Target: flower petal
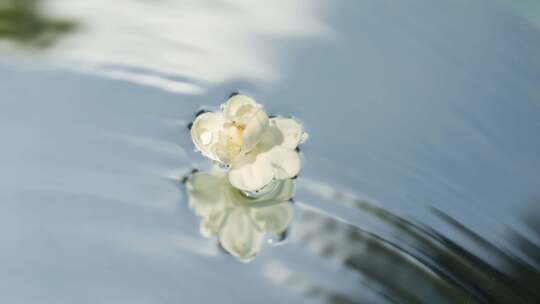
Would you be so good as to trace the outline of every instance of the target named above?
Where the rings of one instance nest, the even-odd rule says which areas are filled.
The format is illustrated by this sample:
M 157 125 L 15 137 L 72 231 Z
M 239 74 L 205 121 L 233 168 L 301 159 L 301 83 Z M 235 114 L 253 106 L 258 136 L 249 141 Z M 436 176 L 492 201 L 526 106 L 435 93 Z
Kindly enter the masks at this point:
M 263 207 L 258 207 L 250 208 L 251 214 L 253 220 L 259 228 L 263 231 L 270 233 L 274 233 L 278 234 L 286 230 L 292 219 L 293 215 L 293 210 L 291 202 L 283 202 L 281 203 Z
M 275 180 L 275 184 L 271 191 L 264 193 L 260 196 L 246 200 L 246 202 L 252 206 L 269 206 L 282 203 L 290 200 L 294 195 L 295 191 L 295 187 L 294 180 L 290 179 L 283 179 L 281 180 Z
M 247 123 L 244 131 L 243 132 L 243 142 L 242 149 L 243 153 L 251 151 L 255 146 L 261 139 L 268 128 L 269 124 L 269 119 L 267 115 L 263 109 L 258 109 L 251 119 Z
M 264 153 L 254 153 L 248 156 L 240 162 L 233 164 L 228 176 L 231 184 L 236 188 L 247 191 L 254 191 L 263 187 L 269 183 L 274 176 L 274 169 Z
M 304 133 L 302 125 L 293 119 L 280 117 L 275 117 L 270 120 L 271 125 L 277 128 L 281 134 L 281 141 L 280 145 L 291 149 L 295 149 L 301 141 Z
M 240 156 L 242 140 L 234 133 L 234 129 L 231 133 L 231 127 L 227 127 L 219 133 L 219 137 L 218 141 L 213 148 L 214 148 L 215 154 L 219 159 L 222 163 L 229 164 L 233 162 L 236 158 Z
M 198 116 L 193 123 L 191 130 L 191 134 L 193 142 L 196 147 L 202 154 L 211 159 L 218 161 L 220 160 L 213 149 L 219 140 L 220 131 L 222 130 L 224 121 L 223 116 L 221 113 L 206 112 Z
M 223 108 L 223 112 L 225 119 L 231 121 L 251 111 L 259 106 L 253 99 L 246 95 L 238 94 L 228 99 Z
M 229 215 L 219 234 L 220 243 L 226 251 L 230 253 L 241 261 L 247 261 L 255 256 L 261 247 L 261 242 L 264 234 L 254 225 L 249 215 L 249 209 L 237 206 Z
M 243 142 L 242 147 L 242 152 L 249 152 L 259 142 L 269 126 L 269 119 L 262 107 L 251 98 L 245 95 L 235 95 L 228 100 L 225 104 L 223 110 L 225 121 L 231 123 L 240 128 L 242 135 Z
M 275 179 L 284 179 L 291 178 L 297 175 L 300 169 L 300 159 L 298 153 L 294 150 L 287 148 L 283 146 L 274 146 L 271 150 L 260 153 L 263 155 L 270 161 L 273 168 L 274 174 Z
M 284 138 L 282 132 L 272 122 L 271 118 L 270 123 L 270 124 L 267 130 L 261 139 L 257 147 L 255 147 L 259 150 L 269 150 L 273 147 L 275 146 L 282 145 L 284 141 Z

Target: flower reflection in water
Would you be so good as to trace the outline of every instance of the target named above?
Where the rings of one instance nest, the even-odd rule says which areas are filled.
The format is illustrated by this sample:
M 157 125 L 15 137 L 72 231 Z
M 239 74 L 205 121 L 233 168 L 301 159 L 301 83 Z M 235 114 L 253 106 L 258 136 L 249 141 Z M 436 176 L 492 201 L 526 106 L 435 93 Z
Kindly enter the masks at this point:
M 293 209 L 291 201 L 294 194 L 294 181 L 289 179 L 276 181 L 254 195 L 249 195 L 233 187 L 230 183 L 226 172 L 216 169 L 212 171 L 196 173 L 187 178 L 186 187 L 190 208 L 201 218 L 200 231 L 203 236 L 208 237 L 217 236 L 221 245 L 227 252 L 244 262 L 250 261 L 261 249 L 261 244 L 265 234 L 273 234 L 278 235 L 285 232 L 293 216 Z

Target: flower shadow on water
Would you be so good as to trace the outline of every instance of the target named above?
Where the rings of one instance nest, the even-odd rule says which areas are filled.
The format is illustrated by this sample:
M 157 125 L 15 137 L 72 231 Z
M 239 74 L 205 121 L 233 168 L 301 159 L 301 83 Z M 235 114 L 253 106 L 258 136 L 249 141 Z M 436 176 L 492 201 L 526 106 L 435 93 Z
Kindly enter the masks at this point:
M 227 177 L 227 173 L 216 169 L 212 171 L 195 173 L 188 177 L 185 182 L 190 208 L 201 218 L 200 231 L 203 236 L 210 238 L 216 235 L 222 248 L 242 262 L 247 262 L 253 259 L 260 250 L 263 239 L 266 234 L 280 235 L 285 233 L 293 217 L 292 198 L 294 194 L 294 180 L 278 180 L 268 188 L 253 196 L 248 195 L 232 186 Z
M 474 244 L 490 253 L 489 259 L 462 246 L 447 237 L 440 232 L 421 223 L 392 213 L 366 201 L 352 197 L 335 190 L 327 198 L 314 193 L 308 200 L 347 206 L 351 215 L 357 212 L 362 213 L 364 220 L 374 226 L 368 229 L 312 207 L 299 200 L 297 207 L 299 212 L 296 225 L 302 229 L 296 229 L 290 240 L 294 244 L 300 244 L 299 248 L 307 248 L 306 257 L 299 261 L 277 260 L 271 267 L 280 269 L 282 274 L 276 283 L 300 292 L 307 296 L 323 298 L 328 303 L 377 303 L 381 302 L 404 303 L 539 303 L 540 270 L 534 262 L 540 254 L 538 247 L 527 238 L 516 233 L 510 240 L 530 261 L 512 254 L 483 238 L 441 210 L 433 209 L 435 215 L 459 231 Z M 317 256 L 319 262 L 337 265 L 339 275 L 357 281 L 361 287 L 351 290 L 318 282 L 318 278 L 309 275 L 304 269 L 303 260 L 310 260 L 309 256 Z M 540 235 L 537 214 L 527 217 L 527 223 L 535 234 Z

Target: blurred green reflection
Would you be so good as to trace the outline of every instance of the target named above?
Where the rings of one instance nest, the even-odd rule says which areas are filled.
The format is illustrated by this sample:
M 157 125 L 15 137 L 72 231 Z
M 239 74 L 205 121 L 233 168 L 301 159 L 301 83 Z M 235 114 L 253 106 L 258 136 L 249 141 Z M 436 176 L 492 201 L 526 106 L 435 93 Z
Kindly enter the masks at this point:
M 39 0 L 0 0 L 0 40 L 9 40 L 23 46 L 35 48 L 42 48 L 50 46 L 53 43 L 62 35 L 70 31 L 75 27 L 75 23 L 70 21 L 51 18 L 46 16 L 41 12 Z

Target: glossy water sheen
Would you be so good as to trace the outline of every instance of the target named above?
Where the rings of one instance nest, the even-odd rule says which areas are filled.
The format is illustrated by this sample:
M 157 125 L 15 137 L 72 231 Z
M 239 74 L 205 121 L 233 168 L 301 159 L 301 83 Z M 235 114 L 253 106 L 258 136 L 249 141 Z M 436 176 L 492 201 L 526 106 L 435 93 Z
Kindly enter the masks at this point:
M 539 10 L 534 1 L 444 0 L 288 1 L 56 0 L 0 0 L 0 266 L 0 303 L 472 303 L 540 303 L 540 35 Z M 289 114 L 302 120 L 311 137 L 303 146 L 304 167 L 297 181 L 293 220 L 285 241 L 277 246 L 265 245 L 254 260 L 243 265 L 220 250 L 215 239 L 204 239 L 198 232 L 199 219 L 189 210 L 182 178 L 195 167 L 205 169 L 210 166 L 193 148 L 186 126 L 200 108 L 214 109 L 237 89 L 254 97 L 271 113 Z

